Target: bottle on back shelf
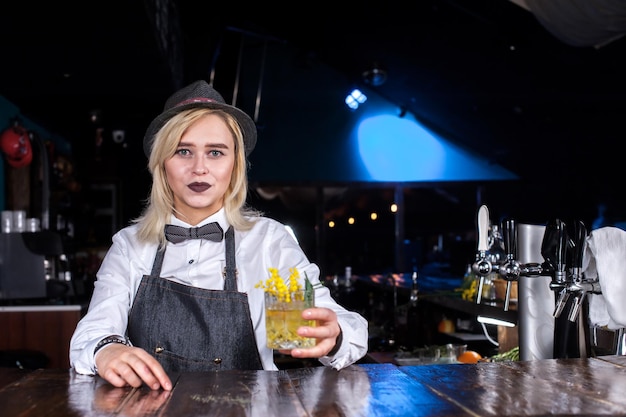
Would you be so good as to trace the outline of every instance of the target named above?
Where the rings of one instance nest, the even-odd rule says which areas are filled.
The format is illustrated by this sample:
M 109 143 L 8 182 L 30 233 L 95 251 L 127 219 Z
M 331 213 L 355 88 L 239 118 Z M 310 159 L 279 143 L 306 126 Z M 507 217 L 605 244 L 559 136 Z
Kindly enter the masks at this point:
M 479 279 L 474 272 L 472 268 L 472 264 L 467 264 L 466 271 L 463 277 L 462 283 L 460 288 L 461 292 L 461 296 L 463 300 L 472 302 L 476 302 L 478 285 L 479 285 Z

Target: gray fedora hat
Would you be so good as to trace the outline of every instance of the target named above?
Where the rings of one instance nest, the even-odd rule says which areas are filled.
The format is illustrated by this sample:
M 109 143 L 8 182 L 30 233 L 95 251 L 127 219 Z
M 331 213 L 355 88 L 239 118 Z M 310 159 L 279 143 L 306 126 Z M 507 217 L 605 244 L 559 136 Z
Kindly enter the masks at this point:
M 221 95 L 211 86 L 205 80 L 198 80 L 172 94 L 165 103 L 163 112 L 154 119 L 149 125 L 143 140 L 143 146 L 145 155 L 149 157 L 154 139 L 155 135 L 170 118 L 182 111 L 193 108 L 205 108 L 220 109 L 230 114 L 236 119 L 240 126 L 243 133 L 243 139 L 246 157 L 254 149 L 257 139 L 257 131 L 255 123 L 246 113 L 234 106 L 227 104 Z

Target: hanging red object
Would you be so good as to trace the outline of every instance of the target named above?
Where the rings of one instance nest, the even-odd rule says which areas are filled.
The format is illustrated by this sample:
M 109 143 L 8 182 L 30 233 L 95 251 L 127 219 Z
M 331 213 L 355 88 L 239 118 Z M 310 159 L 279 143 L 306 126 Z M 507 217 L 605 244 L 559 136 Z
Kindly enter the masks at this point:
M 0 148 L 4 154 L 9 165 L 15 168 L 19 168 L 27 166 L 32 162 L 33 155 L 30 137 L 27 130 L 18 124 L 16 123 L 4 131 L 0 137 Z

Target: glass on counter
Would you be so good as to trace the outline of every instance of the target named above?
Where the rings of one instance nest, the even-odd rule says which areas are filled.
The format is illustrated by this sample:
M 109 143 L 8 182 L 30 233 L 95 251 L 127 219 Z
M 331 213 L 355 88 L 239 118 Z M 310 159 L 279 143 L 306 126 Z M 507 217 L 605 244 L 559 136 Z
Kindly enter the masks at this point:
M 445 345 L 440 345 L 426 346 L 408 351 L 399 351 L 394 357 L 394 361 L 399 365 L 404 366 L 417 365 L 448 364 L 459 363 L 458 358 L 467 351 L 467 344 L 454 344 L 450 343 Z

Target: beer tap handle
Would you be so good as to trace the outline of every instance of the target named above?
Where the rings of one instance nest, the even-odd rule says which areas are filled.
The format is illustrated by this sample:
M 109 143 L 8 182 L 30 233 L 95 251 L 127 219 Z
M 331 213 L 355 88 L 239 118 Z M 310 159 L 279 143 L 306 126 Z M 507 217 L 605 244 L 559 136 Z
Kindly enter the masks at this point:
M 479 280 L 476 303 L 481 304 L 483 286 L 485 277 L 487 275 L 491 272 L 491 263 L 486 258 L 486 253 L 488 249 L 489 212 L 486 205 L 483 205 L 479 208 L 477 220 L 478 244 L 476 257 L 476 261 L 472 266 L 474 272 L 480 277 Z
M 478 212 L 477 227 L 478 225 L 478 252 L 486 252 L 488 248 L 488 240 L 489 216 L 489 211 L 486 205 L 482 205 Z
M 552 273 L 554 283 L 563 284 L 566 280 L 566 255 L 568 242 L 565 224 L 561 220 L 557 219 L 548 223 L 545 230 L 541 249 L 541 253 L 549 269 Z
M 511 219 L 506 219 L 504 222 L 503 234 L 505 251 L 506 251 L 507 260 L 513 260 L 517 251 L 516 246 L 517 237 L 516 234 L 516 225 L 515 220 Z
M 557 231 L 558 237 L 556 255 L 556 274 L 566 274 L 567 267 L 567 263 L 566 257 L 568 246 L 568 237 L 565 223 L 557 219 Z

